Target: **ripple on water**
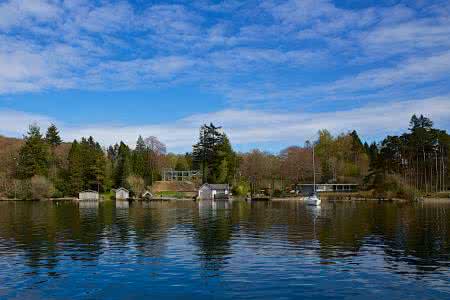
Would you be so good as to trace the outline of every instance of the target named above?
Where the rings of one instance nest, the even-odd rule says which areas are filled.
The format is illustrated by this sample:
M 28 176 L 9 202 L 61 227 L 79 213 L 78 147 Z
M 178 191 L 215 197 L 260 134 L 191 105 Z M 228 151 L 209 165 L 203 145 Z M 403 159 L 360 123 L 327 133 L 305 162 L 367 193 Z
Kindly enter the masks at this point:
M 62 202 L 57 205 L 45 202 L 21 203 L 0 203 L 0 298 L 65 299 L 105 298 L 110 299 L 172 298 L 259 299 L 275 298 L 280 299 L 314 298 L 371 299 L 439 299 L 450 298 L 448 279 L 450 274 L 450 230 L 448 219 L 450 205 L 446 203 L 420 206 L 408 205 L 401 206 L 379 203 L 325 204 L 319 209 L 312 209 L 299 202 L 292 201 L 265 203 L 230 202 L 217 204 L 176 201 L 170 202 L 116 204 L 112 202 L 82 204 Z

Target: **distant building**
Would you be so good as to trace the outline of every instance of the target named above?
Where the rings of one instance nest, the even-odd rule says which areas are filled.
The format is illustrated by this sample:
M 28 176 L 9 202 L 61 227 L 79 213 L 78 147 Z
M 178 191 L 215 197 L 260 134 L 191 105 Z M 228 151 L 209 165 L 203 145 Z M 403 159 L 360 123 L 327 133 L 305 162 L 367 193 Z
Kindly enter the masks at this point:
M 357 184 L 316 184 L 316 192 L 354 192 L 358 190 L 359 185 Z M 304 194 L 308 194 L 312 193 L 314 189 L 314 185 L 312 184 L 298 184 L 296 187 L 296 192 L 299 193 Z
M 79 193 L 79 200 L 99 200 L 99 193 L 96 191 L 90 190 L 86 190 Z
M 115 190 L 116 200 L 127 200 L 129 197 L 129 191 L 126 189 L 122 187 L 119 188 Z
M 230 195 L 230 188 L 228 184 L 210 184 L 206 183 L 201 186 L 198 192 L 198 198 L 201 200 L 205 200 L 224 199 L 228 199 Z

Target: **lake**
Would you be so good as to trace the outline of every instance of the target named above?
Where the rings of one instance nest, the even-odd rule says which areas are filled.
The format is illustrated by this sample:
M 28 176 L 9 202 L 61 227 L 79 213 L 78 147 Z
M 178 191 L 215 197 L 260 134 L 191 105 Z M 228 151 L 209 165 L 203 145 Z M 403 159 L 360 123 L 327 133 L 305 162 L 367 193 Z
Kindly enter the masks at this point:
M 294 201 L 253 202 L 237 201 L 200 202 L 186 201 L 136 203 L 106 201 L 102 203 L 61 201 L 57 202 L 0 202 L 0 299 L 171 299 L 329 299 L 450 299 L 450 202 L 438 201 L 428 203 L 328 202 L 317 208 Z

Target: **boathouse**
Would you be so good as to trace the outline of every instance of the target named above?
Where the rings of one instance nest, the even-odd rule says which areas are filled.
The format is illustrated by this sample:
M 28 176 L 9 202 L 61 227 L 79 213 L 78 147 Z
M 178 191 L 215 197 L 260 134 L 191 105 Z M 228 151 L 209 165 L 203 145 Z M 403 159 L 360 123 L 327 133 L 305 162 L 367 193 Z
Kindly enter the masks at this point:
M 353 192 L 357 191 L 359 186 L 358 184 L 354 184 L 348 183 L 339 184 L 333 183 L 335 184 L 316 184 L 315 186 L 316 192 L 332 192 L 336 193 L 343 192 Z M 296 192 L 302 194 L 309 194 L 313 192 L 314 188 L 314 184 L 298 184 L 296 187 Z
M 99 193 L 96 191 L 90 190 L 86 190 L 79 193 L 79 200 L 99 200 Z
M 198 199 L 201 200 L 205 200 L 224 199 L 228 199 L 229 197 L 230 192 L 230 188 L 228 184 L 209 184 L 207 183 L 202 185 L 199 189 L 198 194 Z
M 127 200 L 129 197 L 129 191 L 126 189 L 122 187 L 119 188 L 115 190 L 116 200 Z

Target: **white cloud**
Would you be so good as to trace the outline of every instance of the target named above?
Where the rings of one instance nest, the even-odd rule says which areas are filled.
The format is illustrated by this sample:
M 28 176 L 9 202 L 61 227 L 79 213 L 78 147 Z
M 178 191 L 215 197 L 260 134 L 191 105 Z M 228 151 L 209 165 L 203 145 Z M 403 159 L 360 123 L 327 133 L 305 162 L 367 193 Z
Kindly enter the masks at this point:
M 249 107 L 282 109 L 289 105 L 298 108 L 316 102 L 330 104 L 338 99 L 371 98 L 379 95 L 383 101 L 393 94 L 404 100 L 412 90 L 416 91 L 424 84 L 439 84 L 435 92 L 428 88 L 429 96 L 448 91 L 450 28 L 448 16 L 449 5 L 443 4 L 439 8 L 424 2 L 421 8 L 398 5 L 387 7 L 375 6 L 362 9 L 346 9 L 337 7 L 333 2 L 324 0 L 266 0 L 254 2 L 230 1 L 222 2 L 204 1 L 193 4 L 158 4 L 144 3 L 137 7 L 130 1 L 116 1 L 112 2 L 80 0 L 51 1 L 39 0 L 8 0 L 0 3 L 0 95 L 16 93 L 66 89 L 99 90 L 153 89 L 187 83 L 198 89 L 208 88 L 224 97 L 233 108 Z
M 11 0 L 0 3 L 0 29 L 9 29 L 15 26 L 23 26 L 23 23 L 28 23 L 29 19 L 31 18 L 38 22 L 47 22 L 56 19 L 60 13 L 60 8 L 49 1 L 43 0 Z
M 47 127 L 50 123 L 54 122 L 52 119 L 44 115 L 34 114 L 22 112 L 10 110 L 0 110 L 0 134 L 17 136 L 19 137 L 26 133 L 30 124 L 36 124 L 41 127 Z
M 130 145 L 134 145 L 138 135 L 148 136 L 153 135 L 158 137 L 168 146 L 170 151 L 189 151 L 198 138 L 198 129 L 204 123 L 212 122 L 223 127 L 235 146 L 243 146 L 255 143 L 294 144 L 302 144 L 306 140 L 314 139 L 318 130 L 326 128 L 335 134 L 356 129 L 364 139 L 378 139 L 388 134 L 397 134 L 406 129 L 413 113 L 427 115 L 434 121 L 438 127 L 447 128 L 450 124 L 450 95 L 447 96 L 398 102 L 382 103 L 352 109 L 333 112 L 316 113 L 296 112 L 281 112 L 277 113 L 253 110 L 226 110 L 209 113 L 193 115 L 170 123 L 152 124 L 144 124 L 136 126 L 99 124 L 90 126 L 67 126 L 62 122 L 55 122 L 60 127 L 63 138 L 68 141 L 91 135 L 105 145 L 113 144 L 122 140 Z M 43 126 L 55 121 L 47 117 L 12 111 L 0 111 L 0 128 L 7 132 L 14 132 L 18 136 L 25 132 L 27 124 L 35 122 Z
M 397 66 L 389 68 L 380 68 L 364 71 L 355 76 L 336 81 L 326 89 L 330 91 L 337 91 L 339 90 L 350 91 L 379 88 L 410 83 L 422 84 L 431 81 L 437 80 L 441 78 L 447 78 L 450 71 L 450 52 L 445 52 L 432 56 L 428 57 L 410 58 L 409 60 L 399 63 Z

